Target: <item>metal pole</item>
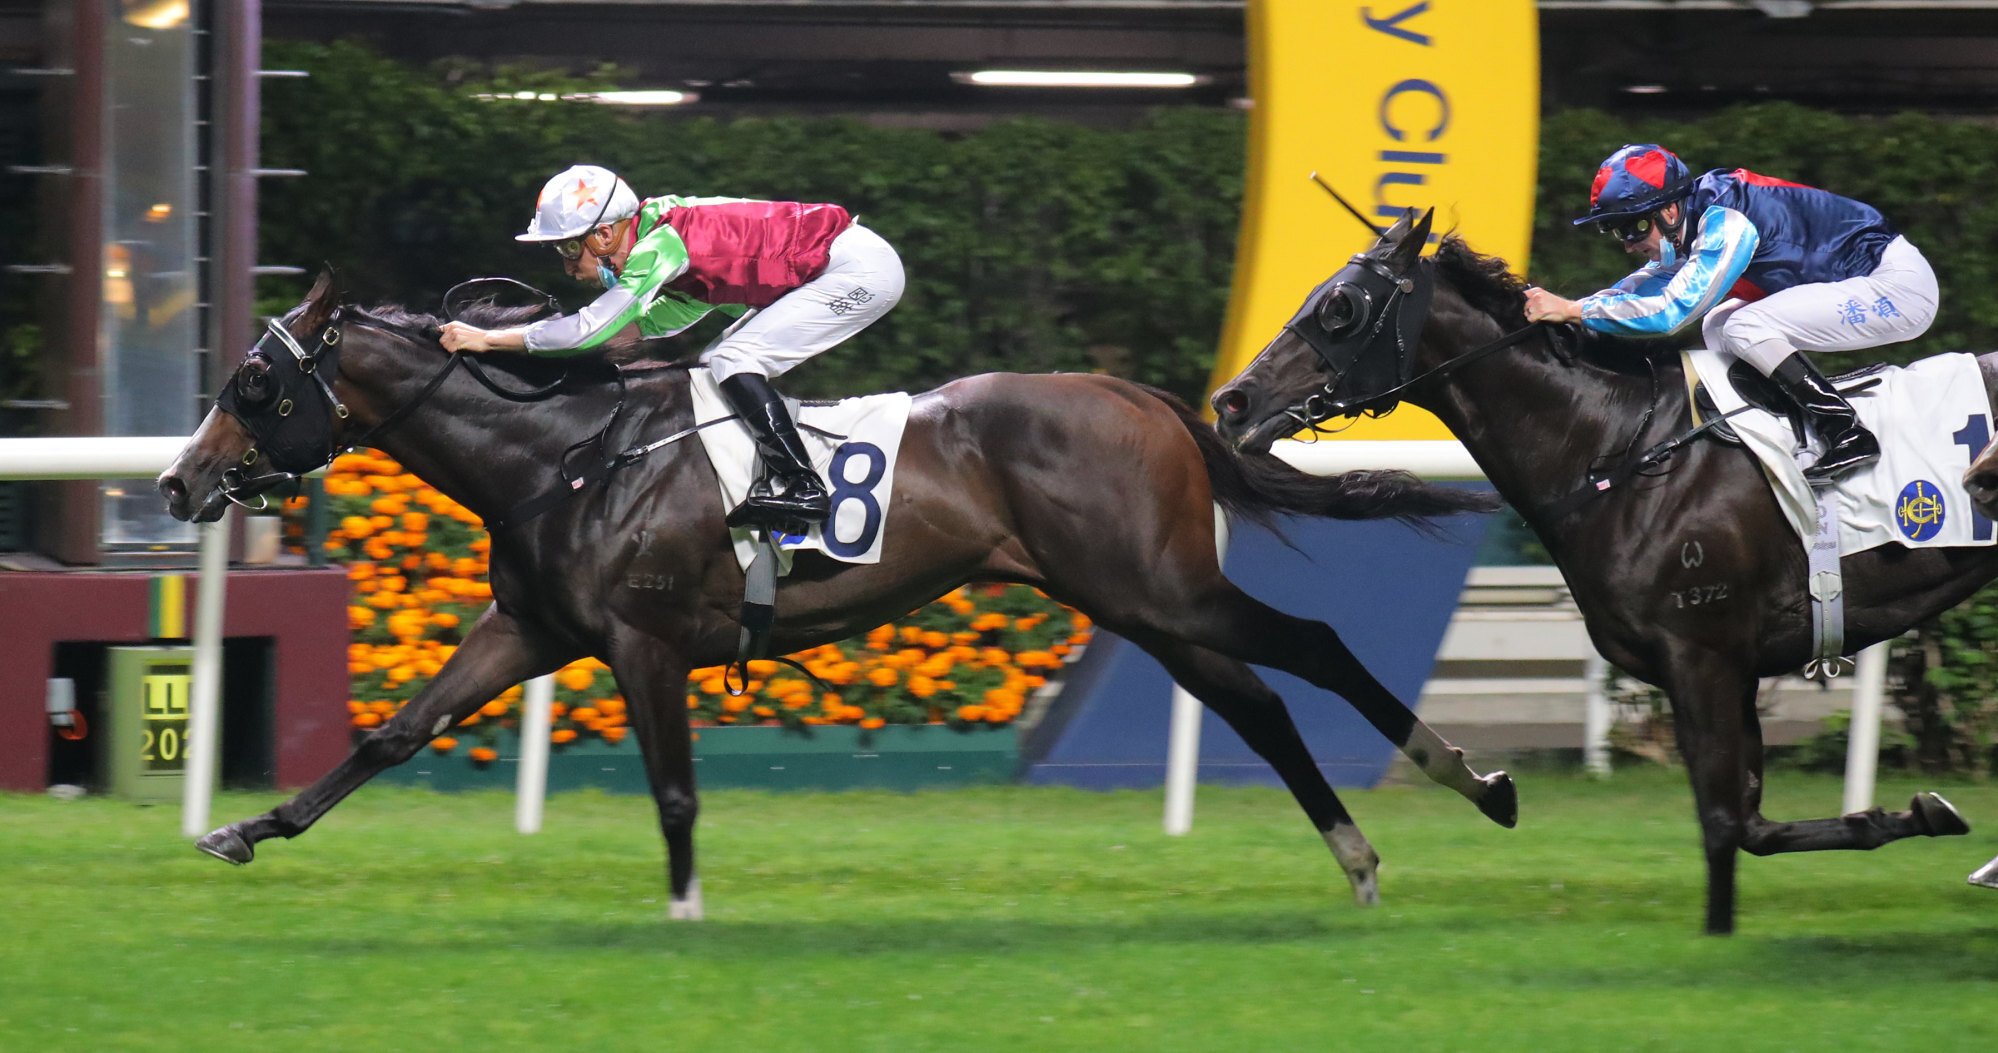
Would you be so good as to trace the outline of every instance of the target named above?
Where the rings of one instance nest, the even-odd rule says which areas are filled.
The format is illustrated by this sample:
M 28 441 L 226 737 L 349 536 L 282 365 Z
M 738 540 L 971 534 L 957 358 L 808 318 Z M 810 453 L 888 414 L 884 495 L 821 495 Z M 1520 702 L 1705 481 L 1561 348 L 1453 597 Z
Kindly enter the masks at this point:
M 1171 836 L 1183 836 L 1191 830 L 1198 763 L 1203 706 L 1200 701 L 1176 683 L 1172 698 L 1165 791 L 1164 831 Z M 1228 522 L 1218 503 L 1214 509 L 1217 562 L 1225 561 L 1228 539 Z
M 214 522 L 201 527 L 198 585 L 187 752 L 183 793 L 183 835 L 196 838 L 208 832 L 213 789 L 218 768 L 220 687 L 229 531 L 234 512 L 231 508 Z
M 519 834 L 539 833 L 543 818 L 550 747 L 551 713 L 555 685 L 552 674 L 531 680 L 525 685 L 520 735 L 521 751 L 517 780 L 516 825 Z
M 1607 696 L 1608 662 L 1592 648 L 1585 662 L 1585 699 L 1583 756 L 1586 770 L 1592 775 L 1607 776 L 1611 773 L 1609 734 L 1611 723 L 1611 709 Z
M 1848 814 L 1868 809 L 1874 804 L 1880 723 L 1883 704 L 1889 642 L 1884 641 L 1862 650 L 1857 658 L 1854 676 L 1854 695 L 1849 728 L 1848 752 L 1844 787 L 1843 812 Z

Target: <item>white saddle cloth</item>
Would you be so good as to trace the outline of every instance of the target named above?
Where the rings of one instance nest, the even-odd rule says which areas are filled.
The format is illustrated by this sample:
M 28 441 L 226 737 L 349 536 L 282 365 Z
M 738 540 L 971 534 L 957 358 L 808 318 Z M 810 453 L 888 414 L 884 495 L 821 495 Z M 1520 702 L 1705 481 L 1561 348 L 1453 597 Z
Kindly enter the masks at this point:
M 801 435 L 831 493 L 831 519 L 805 536 L 779 535 L 779 544 L 785 555 L 779 570 L 789 572 L 789 553 L 800 549 L 821 551 L 835 560 L 869 565 L 880 561 L 900 444 L 912 400 L 908 393 L 886 393 L 842 400 L 836 403 L 803 405 L 789 401 Z M 734 509 L 745 499 L 759 472 L 759 456 L 745 424 L 733 421 L 702 429 L 699 433 L 719 481 L 724 510 Z M 696 422 L 704 422 L 734 415 L 709 369 L 693 368 L 689 372 Z M 748 529 L 735 529 L 730 532 L 739 562 L 746 570 L 757 548 Z
M 1909 547 L 1987 546 L 1998 540 L 1998 531 L 1974 509 L 1961 483 L 1961 474 L 1992 437 L 1992 413 L 1975 355 L 1951 353 L 1925 359 L 1906 367 L 1890 367 L 1866 378 L 1880 383 L 1849 398 L 1861 420 L 1879 438 L 1884 454 L 1874 465 L 1843 476 L 1835 482 L 1841 555 L 1849 555 L 1892 542 Z M 1798 463 L 1796 437 L 1788 421 L 1760 409 L 1750 409 L 1728 420 L 1756 455 L 1792 527 L 1808 549 L 1816 534 L 1816 506 Z M 1711 349 L 1694 349 L 1685 356 L 1724 415 L 1745 404 L 1725 375 L 1733 357 Z

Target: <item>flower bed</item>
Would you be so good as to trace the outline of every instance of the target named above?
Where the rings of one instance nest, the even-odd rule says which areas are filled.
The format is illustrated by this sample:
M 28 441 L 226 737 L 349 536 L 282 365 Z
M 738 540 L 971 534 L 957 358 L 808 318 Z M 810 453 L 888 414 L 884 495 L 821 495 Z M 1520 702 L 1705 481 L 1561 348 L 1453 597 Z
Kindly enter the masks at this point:
M 720 726 L 949 725 L 964 728 L 1008 725 L 1019 717 L 1030 693 L 1056 674 L 1071 651 L 1088 642 L 1089 620 L 1025 586 L 962 587 L 907 617 L 851 640 L 791 655 L 839 693 L 822 692 L 806 678 L 773 661 L 751 662 L 745 691 L 730 696 L 721 666 L 693 671 L 685 702 L 696 725 Z M 467 627 L 492 600 L 486 578 L 489 543 L 476 516 L 379 453 L 361 452 L 336 458 L 324 482 L 334 525 L 324 543 L 329 559 L 345 565 L 355 593 L 349 612 L 350 716 L 357 731 L 375 727 L 392 715 L 443 666 Z M 558 746 L 587 738 L 615 745 L 628 735 L 628 713 L 606 666 L 588 658 L 558 671 L 551 740 Z M 432 747 L 483 764 L 497 759 L 503 736 L 516 729 L 520 689 L 516 687 L 493 699 Z M 294 545 L 304 543 L 302 518 L 293 514 L 285 528 Z

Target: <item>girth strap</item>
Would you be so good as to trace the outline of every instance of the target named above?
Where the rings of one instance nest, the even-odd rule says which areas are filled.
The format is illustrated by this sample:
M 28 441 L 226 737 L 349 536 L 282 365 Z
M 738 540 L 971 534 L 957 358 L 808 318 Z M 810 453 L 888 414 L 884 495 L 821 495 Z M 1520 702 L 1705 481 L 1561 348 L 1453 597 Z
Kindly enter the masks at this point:
M 1808 551 L 1807 588 L 1812 614 L 1813 658 L 1804 666 L 1804 676 L 1822 675 L 1828 679 L 1839 675 L 1844 656 L 1843 600 L 1836 490 L 1828 485 L 1812 489 L 1817 508 L 1817 531 Z

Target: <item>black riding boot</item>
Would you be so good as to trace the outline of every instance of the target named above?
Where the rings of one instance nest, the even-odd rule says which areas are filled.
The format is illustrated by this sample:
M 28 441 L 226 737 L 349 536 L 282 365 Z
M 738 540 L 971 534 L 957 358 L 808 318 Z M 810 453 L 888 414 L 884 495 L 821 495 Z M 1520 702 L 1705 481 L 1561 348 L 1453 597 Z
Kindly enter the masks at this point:
M 829 518 L 830 500 L 783 400 L 763 376 L 741 372 L 720 381 L 721 392 L 751 432 L 767 473 L 775 479 L 768 493 L 753 492 L 726 519 L 730 527 L 808 528 Z
M 1804 412 L 1810 428 L 1823 444 L 1823 455 L 1805 474 L 1807 482 L 1816 485 L 1876 461 L 1881 451 L 1877 438 L 1860 423 L 1853 407 L 1817 369 L 1809 363 L 1802 352 L 1793 352 L 1771 372 L 1771 378 Z

